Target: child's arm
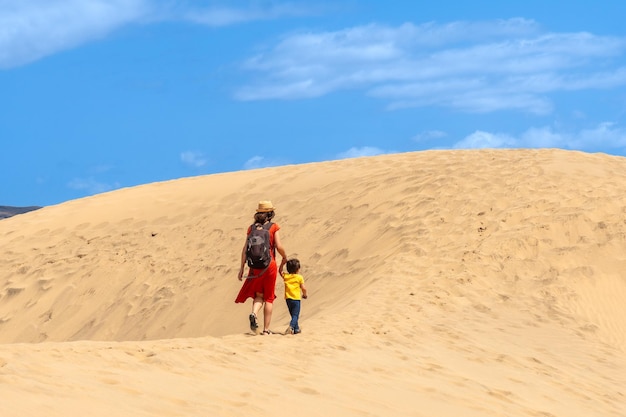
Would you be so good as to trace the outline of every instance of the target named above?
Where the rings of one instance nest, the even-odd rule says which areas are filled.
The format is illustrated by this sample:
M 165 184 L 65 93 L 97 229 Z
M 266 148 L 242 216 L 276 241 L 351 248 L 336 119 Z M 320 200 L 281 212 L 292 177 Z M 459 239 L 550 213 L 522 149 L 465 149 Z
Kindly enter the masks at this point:
M 300 286 L 302 293 L 302 298 L 306 299 L 307 298 L 308 298 L 306 286 L 304 285 L 304 281 Z

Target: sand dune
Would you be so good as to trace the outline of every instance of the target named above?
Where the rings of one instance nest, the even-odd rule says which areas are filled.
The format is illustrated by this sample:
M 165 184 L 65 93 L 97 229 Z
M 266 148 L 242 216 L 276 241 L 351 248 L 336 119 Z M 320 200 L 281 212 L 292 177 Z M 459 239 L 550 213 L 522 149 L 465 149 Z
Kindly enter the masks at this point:
M 557 150 L 483 150 L 479 151 L 430 151 L 282 167 L 190 178 L 124 189 L 49 207 L 0 221 L 0 416 L 210 416 L 289 415 L 404 416 L 626 416 L 626 158 Z M 288 255 L 300 257 L 311 298 L 303 302 L 302 335 L 252 336 L 246 319 L 250 306 L 233 303 L 241 283 L 236 278 L 240 248 L 258 200 L 273 200 Z M 272 327 L 281 332 L 288 324 L 287 306 L 278 298 Z

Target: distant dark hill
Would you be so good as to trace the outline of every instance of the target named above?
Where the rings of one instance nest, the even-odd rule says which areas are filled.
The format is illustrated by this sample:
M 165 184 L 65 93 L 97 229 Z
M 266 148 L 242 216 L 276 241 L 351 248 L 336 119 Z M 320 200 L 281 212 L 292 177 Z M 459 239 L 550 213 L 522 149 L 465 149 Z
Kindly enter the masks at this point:
M 39 209 L 42 207 L 36 206 L 22 207 L 0 206 L 0 219 L 4 219 L 15 215 L 20 214 Z

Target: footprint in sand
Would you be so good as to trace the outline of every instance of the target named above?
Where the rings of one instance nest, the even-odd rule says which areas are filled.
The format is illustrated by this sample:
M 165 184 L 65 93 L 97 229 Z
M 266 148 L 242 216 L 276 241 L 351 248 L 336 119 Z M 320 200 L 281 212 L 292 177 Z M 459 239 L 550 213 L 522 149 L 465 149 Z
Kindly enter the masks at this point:
M 317 391 L 311 388 L 307 387 L 303 387 L 298 389 L 301 393 L 311 395 L 319 395 L 321 394 Z

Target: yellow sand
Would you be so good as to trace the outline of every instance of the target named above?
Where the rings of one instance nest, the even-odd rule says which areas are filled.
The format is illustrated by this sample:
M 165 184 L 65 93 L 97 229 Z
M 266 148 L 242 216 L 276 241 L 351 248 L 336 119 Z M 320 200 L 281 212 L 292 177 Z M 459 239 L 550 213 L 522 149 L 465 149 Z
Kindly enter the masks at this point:
M 626 158 L 557 150 L 483 150 L 479 151 L 427 151 L 196 177 L 119 190 L 46 208 L 0 221 L 0 416 L 361 416 L 483 417 L 488 416 L 626 417 Z M 248 327 L 249 304 L 235 304 L 239 255 L 258 200 L 273 200 L 287 253 L 300 258 L 310 297 L 303 301 L 300 335 L 251 336 Z M 272 329 L 283 332 L 289 321 L 279 278 Z

